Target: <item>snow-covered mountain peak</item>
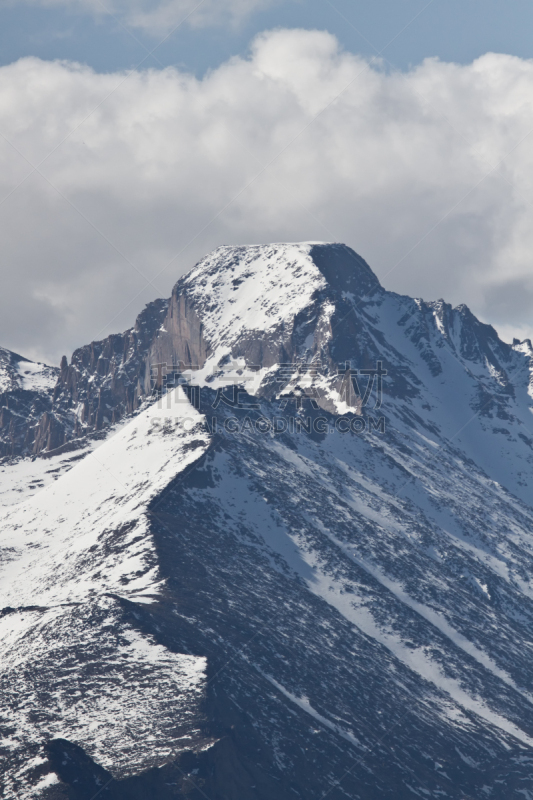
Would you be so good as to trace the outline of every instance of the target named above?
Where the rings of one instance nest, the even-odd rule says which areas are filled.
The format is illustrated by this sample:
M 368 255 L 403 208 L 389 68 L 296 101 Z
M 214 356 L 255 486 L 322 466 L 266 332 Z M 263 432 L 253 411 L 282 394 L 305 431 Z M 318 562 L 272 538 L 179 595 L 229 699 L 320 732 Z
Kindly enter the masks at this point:
M 268 370 L 283 363 L 319 360 L 331 368 L 332 358 L 328 343 L 332 341 L 334 313 L 342 320 L 351 308 L 383 294 L 379 281 L 365 261 L 345 244 L 306 242 L 296 243 L 221 247 L 209 254 L 175 285 L 166 318 L 151 349 L 149 359 L 151 364 L 185 363 L 201 368 L 207 363 L 215 369 L 227 359 L 244 359 L 247 365 Z
M 27 391 L 48 391 L 53 389 L 56 384 L 59 370 L 44 364 L 31 361 L 7 349 L 0 347 L 0 393 L 21 389 Z
M 352 250 L 345 245 L 334 243 L 306 242 L 220 247 L 207 256 L 175 286 L 174 294 L 185 292 L 203 312 L 201 316 L 206 336 L 210 342 L 223 342 L 236 337 L 244 331 L 269 331 L 283 324 L 289 324 L 306 308 L 317 291 L 330 288 L 361 297 L 380 288 L 379 281 L 365 262 Z

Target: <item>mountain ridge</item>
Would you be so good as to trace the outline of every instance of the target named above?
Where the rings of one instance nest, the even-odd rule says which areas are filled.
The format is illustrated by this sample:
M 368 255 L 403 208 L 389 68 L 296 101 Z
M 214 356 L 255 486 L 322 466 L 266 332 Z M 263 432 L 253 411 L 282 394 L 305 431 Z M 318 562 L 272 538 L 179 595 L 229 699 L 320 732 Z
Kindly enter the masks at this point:
M 122 798 L 264 800 L 283 798 L 454 798 L 533 798 L 533 651 L 533 510 L 529 488 L 533 471 L 531 344 L 505 345 L 467 310 L 395 295 L 371 282 L 364 263 L 342 246 L 305 243 L 216 250 L 177 283 L 170 302 L 152 307 L 144 329 L 83 353 L 60 374 L 56 399 L 77 409 L 92 375 L 100 393 L 101 420 L 113 394 L 133 385 L 139 406 L 119 413 L 97 432 L 81 427 L 87 443 L 79 451 L 5 465 L 3 475 L 44 463 L 59 475 L 25 501 L 8 505 L 0 523 L 0 615 L 4 703 L 0 747 L 8 798 Z M 362 292 L 354 299 L 342 276 L 356 264 Z M 333 286 L 314 262 L 317 257 L 337 281 Z
M 206 306 L 190 309 L 191 320 L 184 309 L 180 314 L 178 307 L 189 296 L 187 290 L 196 271 L 208 271 L 211 262 L 216 263 L 218 272 L 232 270 L 232 264 L 239 263 L 239 254 L 247 253 L 252 263 L 254 253 L 266 253 L 278 247 L 286 268 L 287 252 L 296 252 L 301 259 L 304 249 L 309 255 L 307 279 L 318 287 L 317 274 L 321 273 L 332 290 L 341 272 L 341 282 L 338 288 L 345 296 L 337 298 L 335 325 L 347 322 L 341 317 L 353 315 L 349 287 L 357 290 L 357 306 L 366 306 L 365 291 L 401 300 L 403 296 L 385 291 L 365 261 L 345 245 L 322 243 L 299 244 L 257 245 L 242 247 L 226 246 L 219 248 L 204 259 L 176 283 L 170 301 L 159 300 L 149 304 L 139 316 L 133 328 L 76 350 L 69 362 L 63 358 L 50 412 L 42 421 L 40 428 L 28 426 L 24 438 L 15 443 L 11 440 L 11 453 L 7 448 L 6 423 L 0 429 L 0 439 L 4 439 L 4 455 L 19 455 L 54 450 L 71 440 L 104 429 L 137 410 L 153 389 L 152 366 L 163 363 L 202 366 L 207 356 L 207 348 L 213 345 L 199 342 L 200 329 L 207 323 L 199 318 L 206 313 Z M 241 347 L 242 354 L 252 363 L 268 364 L 269 358 L 256 339 L 255 352 L 249 353 Z M 425 327 L 445 301 L 419 302 L 419 310 L 427 316 Z M 455 309 L 444 303 L 448 315 L 459 313 L 468 316 L 471 324 L 476 318 L 462 304 Z M 281 354 L 289 361 L 295 357 L 302 358 L 297 346 L 286 341 L 289 349 Z M 500 353 L 507 361 L 513 347 L 498 340 Z M 357 318 L 355 328 L 345 324 L 347 337 L 357 332 Z M 340 363 L 345 355 L 340 347 L 335 355 Z M 168 330 L 183 323 L 185 330 L 176 329 L 171 335 Z M 309 275 L 309 264 L 313 265 L 315 276 Z M 255 269 L 254 280 L 259 281 L 261 276 Z M 429 334 L 426 330 L 419 333 L 422 339 Z M 339 347 L 346 336 L 338 336 Z M 262 263 L 273 265 L 267 256 Z M 355 273 L 349 270 L 354 264 L 358 267 Z M 311 304 L 307 302 L 307 311 L 312 314 Z M 306 327 L 306 319 L 301 319 L 302 329 Z M 426 355 L 437 364 L 432 354 Z M 338 258 L 339 252 L 348 258 Z M 198 295 L 192 301 L 198 305 Z M 359 285 L 354 285 L 354 274 Z M 485 325 L 476 321 L 477 327 Z

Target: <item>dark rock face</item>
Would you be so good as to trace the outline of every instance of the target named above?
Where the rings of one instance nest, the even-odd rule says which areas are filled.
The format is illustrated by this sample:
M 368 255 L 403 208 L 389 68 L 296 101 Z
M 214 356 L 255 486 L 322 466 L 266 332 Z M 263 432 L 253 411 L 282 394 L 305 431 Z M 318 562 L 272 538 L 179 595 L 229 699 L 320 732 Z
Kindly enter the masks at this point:
M 311 249 L 310 256 L 326 280 L 329 287 L 338 294 L 351 293 L 360 300 L 364 298 L 370 298 L 383 293 L 383 289 L 378 279 L 364 259 L 344 244 L 317 244 Z
M 163 299 L 150 303 L 138 317 L 134 327 L 122 334 L 114 334 L 99 342 L 94 342 L 75 351 L 68 366 L 65 358 L 61 367 L 61 375 L 54 393 L 54 406 L 61 410 L 67 438 L 101 430 L 137 409 L 145 394 L 146 374 L 146 356 L 152 341 L 166 314 L 168 302 Z
M 167 364 L 172 365 L 194 365 L 198 368 L 202 367 L 206 360 L 209 349 L 208 343 L 204 340 L 201 320 L 194 305 L 189 299 L 178 283 L 173 292 L 162 328 L 151 345 L 147 361 L 149 365 Z M 143 389 L 146 394 L 153 388 L 150 384 L 150 371 L 146 369 Z
M 101 431 L 136 410 L 150 389 L 150 376 L 147 357 L 151 344 L 166 315 L 168 302 L 163 299 L 149 304 L 137 319 L 134 327 L 122 334 L 114 334 L 101 341 L 79 348 L 73 354 L 69 365 L 64 355 L 59 369 L 54 370 L 57 380 L 54 388 L 30 393 L 22 391 L 13 381 L 8 390 L 0 394 L 0 438 L 2 455 L 13 456 L 36 454 L 57 449 L 69 443 Z

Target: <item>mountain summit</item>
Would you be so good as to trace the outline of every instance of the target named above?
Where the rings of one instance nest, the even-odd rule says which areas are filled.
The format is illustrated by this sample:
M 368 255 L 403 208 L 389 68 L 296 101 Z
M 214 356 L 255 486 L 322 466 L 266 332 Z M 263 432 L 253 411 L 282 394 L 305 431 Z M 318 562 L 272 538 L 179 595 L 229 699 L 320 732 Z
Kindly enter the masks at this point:
M 533 472 L 533 350 L 529 341 L 506 344 L 465 307 L 413 299 L 385 291 L 364 260 L 343 244 L 302 243 L 218 248 L 176 283 L 170 299 L 149 304 L 131 330 L 81 348 L 62 362 L 42 416 L 23 413 L 18 361 L 6 353 L 12 382 L 2 384 L 4 409 L 18 403 L 11 439 L 3 429 L 0 591 L 3 692 L 1 753 L 6 797 L 85 800 L 94 798 L 199 798 L 249 800 L 440 797 L 533 798 L 533 510 L 529 487 Z
M 158 337 L 159 346 L 154 349 L 155 356 L 174 358 L 179 355 L 202 364 L 207 357 L 216 364 L 226 354 L 257 362 L 264 368 L 289 358 L 317 353 L 317 341 L 306 343 L 307 337 L 318 333 L 319 321 L 330 319 L 334 310 L 343 314 L 343 301 L 349 296 L 361 300 L 381 290 L 379 282 L 365 262 L 345 245 L 312 243 L 218 248 L 175 285 L 164 327 L 169 334 Z

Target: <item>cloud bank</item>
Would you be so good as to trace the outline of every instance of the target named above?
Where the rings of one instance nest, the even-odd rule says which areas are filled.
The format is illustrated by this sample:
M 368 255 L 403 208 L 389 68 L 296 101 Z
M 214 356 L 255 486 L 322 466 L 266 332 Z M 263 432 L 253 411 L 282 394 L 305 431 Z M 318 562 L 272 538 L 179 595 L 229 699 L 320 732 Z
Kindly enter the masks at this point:
M 341 51 L 335 38 L 324 32 L 280 30 L 258 36 L 247 59 L 235 58 L 199 80 L 175 69 L 102 75 L 80 65 L 27 58 L 0 69 L 0 255 L 2 263 L 0 302 L 0 343 L 34 357 L 53 359 L 78 345 L 126 327 L 147 300 L 168 295 L 175 280 L 209 250 L 221 244 L 306 240 L 345 241 L 366 258 L 387 288 L 428 299 L 443 297 L 455 304 L 464 302 L 508 337 L 533 333 L 533 192 L 533 62 L 491 53 L 466 66 L 428 60 L 407 74 L 385 72 L 355 55 Z

